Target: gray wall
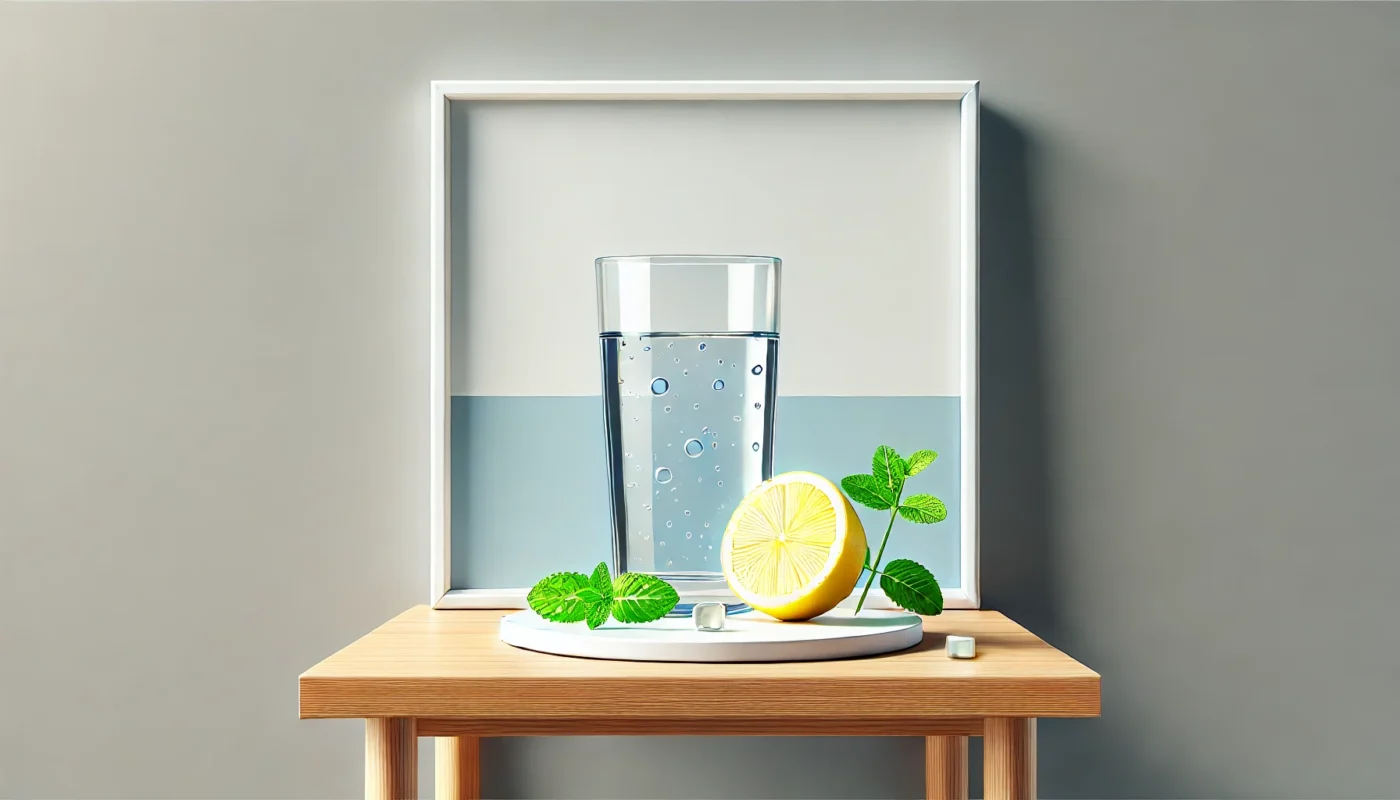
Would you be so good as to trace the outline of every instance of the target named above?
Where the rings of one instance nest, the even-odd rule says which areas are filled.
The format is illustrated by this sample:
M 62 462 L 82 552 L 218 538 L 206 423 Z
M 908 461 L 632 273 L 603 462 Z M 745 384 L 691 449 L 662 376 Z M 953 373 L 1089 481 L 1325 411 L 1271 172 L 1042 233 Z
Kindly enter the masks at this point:
M 985 134 L 985 583 L 988 606 L 1005 610 L 1105 675 L 1103 719 L 1042 725 L 1044 797 L 1400 797 L 1400 635 L 1394 502 L 1400 471 L 1400 231 L 1400 4 L 1271 4 L 231 4 L 3 5 L 0 17 L 0 797 L 350 798 L 358 792 L 362 752 L 356 723 L 295 721 L 297 673 L 426 593 L 426 83 L 433 78 L 588 77 L 981 78 L 990 118 Z M 540 740 L 489 744 L 488 792 L 515 797 L 915 797 L 921 791 L 918 741 L 712 741 Z

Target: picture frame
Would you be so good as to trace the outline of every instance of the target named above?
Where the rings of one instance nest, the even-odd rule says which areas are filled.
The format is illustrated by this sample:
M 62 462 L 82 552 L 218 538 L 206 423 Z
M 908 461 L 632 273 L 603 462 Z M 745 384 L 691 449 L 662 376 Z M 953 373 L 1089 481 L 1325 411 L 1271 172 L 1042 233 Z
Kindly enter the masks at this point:
M 939 103 L 957 107 L 955 169 L 947 190 L 957 203 L 956 236 L 958 363 L 956 369 L 959 442 L 958 453 L 958 587 L 944 587 L 945 609 L 974 609 L 980 606 L 978 583 L 978 357 L 977 344 L 979 83 L 973 80 L 948 81 L 432 81 L 430 88 L 430 162 L 429 431 L 429 463 L 430 604 L 437 609 L 525 609 L 528 586 L 505 588 L 453 587 L 452 446 L 452 202 L 451 181 L 454 104 L 567 103 L 629 104 L 647 102 L 686 103 L 744 102 Z M 867 607 L 894 608 L 877 588 L 866 602 Z M 879 534 L 866 528 L 873 540 Z

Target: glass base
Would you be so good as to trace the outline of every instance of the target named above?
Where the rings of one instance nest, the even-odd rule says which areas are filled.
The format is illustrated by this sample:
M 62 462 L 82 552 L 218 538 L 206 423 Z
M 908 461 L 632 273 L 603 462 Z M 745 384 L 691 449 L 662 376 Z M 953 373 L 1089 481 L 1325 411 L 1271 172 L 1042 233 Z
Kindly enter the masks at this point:
M 692 616 L 694 606 L 701 601 L 687 602 L 683 596 L 681 603 L 665 616 L 669 618 L 688 618 Z M 741 601 L 725 602 L 726 616 L 732 616 L 752 611 L 751 607 Z
M 747 612 L 752 610 L 749 606 L 738 598 L 729 588 L 722 575 L 711 573 L 651 573 L 672 585 L 680 596 L 680 602 L 666 617 L 671 618 L 690 617 L 695 605 L 702 602 L 719 602 L 725 605 L 727 615 L 733 615 Z

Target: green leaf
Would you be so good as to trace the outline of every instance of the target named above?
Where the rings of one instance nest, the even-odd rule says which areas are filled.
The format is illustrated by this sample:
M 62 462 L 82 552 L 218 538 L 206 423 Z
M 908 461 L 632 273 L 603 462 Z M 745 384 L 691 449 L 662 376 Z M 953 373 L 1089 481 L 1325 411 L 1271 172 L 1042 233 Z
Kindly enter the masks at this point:
M 613 600 L 611 613 L 614 618 L 623 623 L 642 623 L 661 619 L 677 605 L 679 597 L 675 589 L 669 584 L 655 576 L 638 573 L 624 573 L 617 578 L 613 585 Z
M 595 569 L 590 579 L 590 587 L 596 594 L 596 600 L 586 605 L 586 616 L 585 621 L 590 629 L 595 629 L 605 623 L 611 614 L 614 600 L 613 584 L 607 564 L 601 561 Z
M 936 452 L 926 449 L 916 451 L 907 458 L 907 475 L 912 476 L 917 474 L 925 469 L 935 461 L 938 455 Z
M 942 613 L 944 602 L 942 592 L 935 578 L 925 567 L 909 559 L 894 559 L 886 565 L 880 580 L 881 589 L 897 606 L 914 613 L 932 616 Z
M 574 572 L 562 572 L 552 574 L 536 583 L 527 595 L 528 606 L 547 621 L 569 623 L 585 620 L 587 614 L 587 607 L 590 602 L 597 602 L 598 592 L 591 586 L 588 576 Z
M 864 562 L 863 567 L 864 570 L 871 570 L 871 548 L 867 545 L 865 552 Z
M 886 510 L 894 505 L 894 495 L 872 475 L 856 474 L 842 479 L 841 484 L 842 488 L 851 499 L 861 505 L 877 510 Z
M 898 509 L 898 513 L 908 521 L 920 524 L 930 524 L 943 521 L 947 516 L 947 509 L 943 502 L 934 496 L 927 494 L 918 494 L 904 499 Z
M 880 486 L 886 487 L 891 498 L 897 497 L 901 491 L 905 477 L 906 465 L 904 461 L 894 449 L 885 445 L 880 445 L 876 450 L 872 460 L 872 475 Z

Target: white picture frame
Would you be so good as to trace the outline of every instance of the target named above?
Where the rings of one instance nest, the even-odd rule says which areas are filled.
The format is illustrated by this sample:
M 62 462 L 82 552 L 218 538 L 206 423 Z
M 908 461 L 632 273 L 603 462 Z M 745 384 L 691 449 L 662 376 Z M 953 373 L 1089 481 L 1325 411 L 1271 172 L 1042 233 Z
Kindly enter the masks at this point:
M 452 589 L 449 438 L 450 430 L 450 290 L 449 103 L 479 101 L 726 101 L 749 100 L 784 101 L 957 101 L 960 109 L 960 143 L 957 193 L 960 207 L 958 262 L 961 274 L 961 476 L 960 587 L 944 588 L 945 609 L 977 609 L 980 605 L 978 574 L 978 298 L 978 156 L 979 83 L 973 80 L 947 81 L 433 81 L 430 87 L 430 299 L 429 459 L 430 604 L 437 609 L 525 609 L 528 587 L 501 589 Z M 877 588 L 867 601 L 867 606 L 893 607 Z

